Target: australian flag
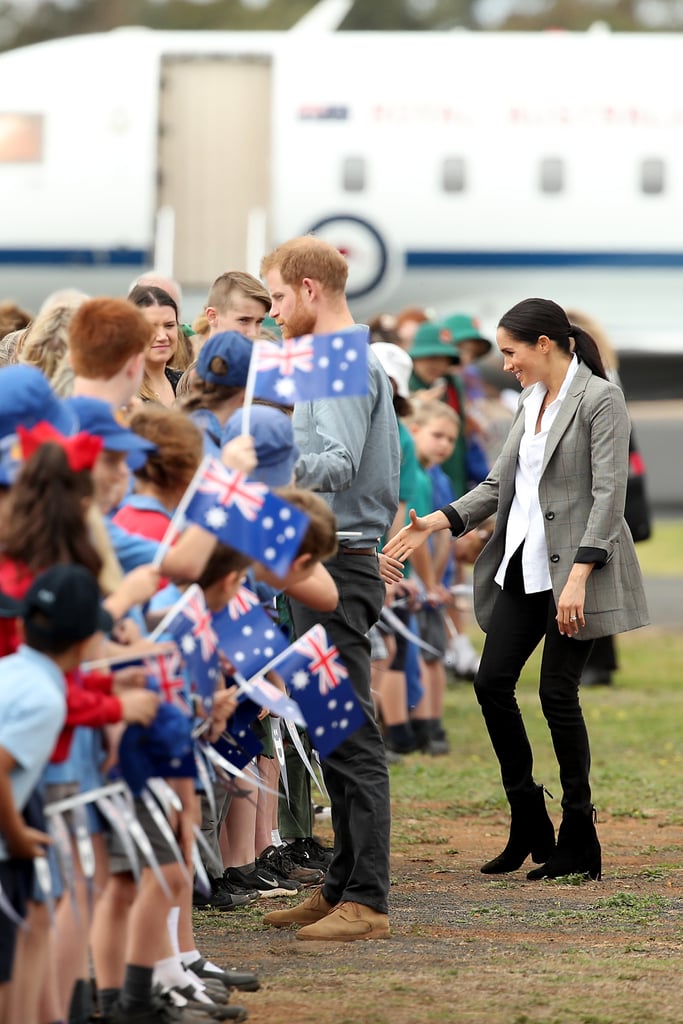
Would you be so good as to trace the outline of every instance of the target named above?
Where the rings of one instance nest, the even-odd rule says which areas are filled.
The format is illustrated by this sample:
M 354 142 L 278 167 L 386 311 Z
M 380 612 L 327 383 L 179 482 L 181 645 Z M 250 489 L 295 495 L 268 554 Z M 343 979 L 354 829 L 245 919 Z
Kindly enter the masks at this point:
M 184 661 L 190 682 L 190 690 L 200 698 L 206 711 L 209 711 L 213 703 L 213 697 L 220 670 L 217 646 L 217 636 L 213 628 L 211 614 L 206 607 L 201 589 L 198 585 L 194 583 L 166 615 L 154 633 L 168 633 L 176 643 Z
M 285 576 L 298 551 L 309 522 L 307 515 L 270 492 L 266 486 L 250 479 L 243 473 L 229 470 L 214 458 L 207 456 L 185 496 L 184 503 L 185 517 L 215 535 L 224 543 L 262 563 L 278 577 Z
M 292 404 L 298 401 L 311 401 L 323 398 L 338 398 L 368 394 L 368 328 L 362 325 L 355 325 L 332 334 L 308 335 L 283 340 L 279 343 L 259 341 L 254 343 L 251 372 L 255 372 L 254 396 L 276 402 Z
M 237 618 L 231 618 L 230 607 L 215 616 L 213 622 L 216 631 L 218 647 L 242 676 L 247 679 L 258 674 L 260 669 L 288 647 L 288 640 L 265 609 L 257 605 L 250 608 Z
M 263 751 L 263 745 L 251 728 L 251 724 L 257 717 L 260 711 L 260 707 L 247 699 L 238 709 L 228 722 L 227 733 L 213 744 L 218 753 L 237 768 L 243 768 Z
M 357 701 L 346 670 L 339 658 L 337 647 L 330 644 L 325 629 L 320 625 L 315 625 L 309 630 L 270 666 L 283 678 L 305 719 L 311 742 L 324 759 L 348 736 L 364 724 L 366 720 L 365 713 Z
M 227 613 L 232 620 L 237 620 L 249 610 L 261 604 L 259 596 L 252 590 L 249 587 L 241 586 L 235 595 L 229 599 L 227 606 Z

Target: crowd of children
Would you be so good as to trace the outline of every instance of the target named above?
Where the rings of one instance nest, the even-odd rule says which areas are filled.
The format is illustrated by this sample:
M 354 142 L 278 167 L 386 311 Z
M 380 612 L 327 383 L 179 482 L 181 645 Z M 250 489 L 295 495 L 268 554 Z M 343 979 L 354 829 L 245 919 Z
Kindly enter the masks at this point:
M 298 455 L 288 407 L 262 403 L 251 408 L 248 435 L 241 430 L 252 343 L 261 335 L 271 299 L 259 281 L 243 273 L 221 274 L 210 291 L 201 336 L 180 322 L 180 297 L 174 283 L 157 276 L 136 282 L 128 299 L 63 296 L 53 302 L 52 329 L 40 329 L 7 318 L 15 336 L 2 347 L 7 363 L 0 372 L 0 1024 L 246 1020 L 248 1010 L 230 1000 L 233 990 L 256 991 L 260 982 L 253 972 L 214 965 L 198 951 L 192 927 L 192 905 L 226 912 L 266 897 L 293 895 L 322 881 L 331 854 L 314 839 L 310 783 L 313 754 L 306 730 L 283 736 L 278 719 L 264 708 L 252 726 L 260 751 L 236 781 L 227 782 L 222 766 L 174 772 L 168 751 L 156 752 L 154 730 L 163 710 L 181 749 L 188 719 L 218 748 L 239 705 L 235 666 L 223 656 L 208 710 L 199 708 L 187 672 L 178 690 L 197 718 L 174 717 L 163 687 L 149 687 L 150 659 L 161 659 L 168 673 L 165 615 L 196 583 L 208 615 L 217 623 L 240 598 L 269 609 L 283 632 L 287 627 L 287 597 L 322 614 L 336 608 L 338 591 L 324 564 L 337 547 L 335 516 L 314 492 L 290 486 Z M 436 322 L 418 310 L 397 320 L 385 315 L 371 325 L 370 342 L 392 383 L 402 449 L 399 513 L 386 539 L 404 525 L 409 507 L 424 515 L 448 502 L 485 476 L 495 443 L 486 411 L 487 393 L 477 362 L 490 346 L 467 316 Z M 437 756 L 450 748 L 441 718 L 448 667 L 468 679 L 477 667 L 460 596 L 467 589 L 462 570 L 486 540 L 486 530 L 454 542 L 447 536 L 416 554 L 408 579 L 399 581 L 379 555 L 388 598 L 373 640 L 373 692 L 389 758 L 420 750 Z M 308 518 L 308 527 L 286 576 L 276 576 L 263 563 L 223 543 L 200 525 L 179 525 L 178 510 L 207 455 L 273 490 Z M 167 779 L 153 797 L 124 771 L 124 757 L 156 759 L 149 774 Z M 124 775 L 133 790 L 133 803 L 122 801 L 115 782 Z M 136 866 L 130 834 L 146 856 Z M 49 882 L 41 866 L 48 851 Z

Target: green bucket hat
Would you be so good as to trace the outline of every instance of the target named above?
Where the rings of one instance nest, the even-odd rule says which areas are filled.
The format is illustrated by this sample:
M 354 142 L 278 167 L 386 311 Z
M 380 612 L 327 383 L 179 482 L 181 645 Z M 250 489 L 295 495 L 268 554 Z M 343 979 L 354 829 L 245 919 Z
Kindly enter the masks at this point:
M 456 365 L 460 362 L 456 344 L 455 344 L 451 330 L 442 323 L 427 321 L 420 325 L 415 335 L 409 354 L 413 360 L 422 358 L 446 356 Z
M 440 323 L 450 331 L 456 345 L 460 342 L 466 340 L 475 340 L 480 342 L 487 352 L 491 350 L 492 346 L 492 342 L 481 334 L 477 320 L 474 318 L 465 314 L 456 313 L 444 318 Z

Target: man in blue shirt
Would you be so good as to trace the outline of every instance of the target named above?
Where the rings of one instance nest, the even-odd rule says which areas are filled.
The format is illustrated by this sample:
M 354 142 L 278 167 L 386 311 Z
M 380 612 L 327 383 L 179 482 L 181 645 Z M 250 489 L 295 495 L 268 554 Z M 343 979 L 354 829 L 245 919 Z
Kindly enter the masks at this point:
M 339 532 L 354 534 L 326 564 L 342 598 L 334 613 L 320 614 L 295 601 L 290 602 L 292 620 L 298 636 L 319 621 L 337 648 L 366 717 L 366 723 L 323 761 L 323 773 L 330 798 L 335 839 L 334 854 L 322 887 L 298 907 L 265 915 L 265 922 L 278 927 L 300 923 L 299 940 L 349 940 L 388 937 L 390 806 L 386 758 L 370 692 L 370 627 L 378 620 L 386 590 L 379 574 L 377 544 L 392 522 L 398 506 L 400 451 L 391 383 L 370 348 L 368 394 L 361 396 L 296 404 L 293 421 L 296 442 L 302 454 L 294 469 L 296 485 L 318 491 L 335 513 Z M 261 270 L 271 294 L 272 314 L 285 338 L 335 332 L 354 326 L 345 295 L 348 267 L 342 255 L 330 245 L 308 235 L 283 244 L 263 260 Z

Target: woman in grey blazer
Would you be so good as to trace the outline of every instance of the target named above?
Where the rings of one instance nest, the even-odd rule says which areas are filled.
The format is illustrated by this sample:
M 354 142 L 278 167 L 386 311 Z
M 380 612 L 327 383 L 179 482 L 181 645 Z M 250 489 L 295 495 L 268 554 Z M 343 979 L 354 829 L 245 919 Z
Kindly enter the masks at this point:
M 529 872 L 530 880 L 576 873 L 601 878 L 601 850 L 596 831 L 589 778 L 590 748 L 577 690 L 593 638 L 636 628 L 647 623 L 647 608 L 634 545 L 623 515 L 628 467 L 629 420 L 621 388 L 608 382 L 595 342 L 587 332 L 569 322 L 563 309 L 548 299 L 527 299 L 517 304 L 498 322 L 497 341 L 508 371 L 513 372 L 524 388 L 506 443 L 487 479 L 457 501 L 422 518 L 411 511 L 411 522 L 386 545 L 384 555 L 403 561 L 436 530 L 450 529 L 457 537 L 496 513 L 496 528 L 474 567 L 475 615 L 487 637 L 474 686 L 500 767 L 503 784 L 511 809 L 510 836 L 504 851 L 480 869 L 486 874 L 517 870 L 529 855 L 542 866 Z M 522 668 L 539 641 L 543 640 L 539 694 L 558 762 L 562 791 L 562 820 L 557 839 L 545 806 L 543 788 L 533 779 L 533 756 L 514 691 Z

